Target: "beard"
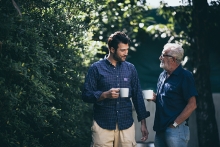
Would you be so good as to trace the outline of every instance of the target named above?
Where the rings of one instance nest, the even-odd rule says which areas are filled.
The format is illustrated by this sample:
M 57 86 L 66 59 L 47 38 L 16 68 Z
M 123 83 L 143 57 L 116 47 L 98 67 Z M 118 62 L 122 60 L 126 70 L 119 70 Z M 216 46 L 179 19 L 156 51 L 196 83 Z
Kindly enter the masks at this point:
M 164 68 L 165 64 L 164 66 L 164 63 L 161 62 L 160 64 L 160 68 Z
M 125 58 L 123 58 L 119 56 L 118 56 L 117 52 L 114 52 L 113 57 L 114 60 L 118 62 L 124 62 L 126 58 L 126 55 Z
M 160 68 L 164 68 L 162 69 L 166 70 L 168 69 L 168 64 L 161 61 L 160 66 Z

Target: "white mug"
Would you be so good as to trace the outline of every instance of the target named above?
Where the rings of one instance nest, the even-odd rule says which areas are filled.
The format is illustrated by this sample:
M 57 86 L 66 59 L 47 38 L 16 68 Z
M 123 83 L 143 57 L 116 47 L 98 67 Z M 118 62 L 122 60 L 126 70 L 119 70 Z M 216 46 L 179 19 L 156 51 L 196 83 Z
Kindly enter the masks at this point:
M 143 91 L 143 95 L 144 99 L 151 99 L 149 100 L 153 99 L 153 90 L 143 90 L 142 93 Z
M 120 97 L 128 97 L 129 95 L 129 88 L 120 88 Z

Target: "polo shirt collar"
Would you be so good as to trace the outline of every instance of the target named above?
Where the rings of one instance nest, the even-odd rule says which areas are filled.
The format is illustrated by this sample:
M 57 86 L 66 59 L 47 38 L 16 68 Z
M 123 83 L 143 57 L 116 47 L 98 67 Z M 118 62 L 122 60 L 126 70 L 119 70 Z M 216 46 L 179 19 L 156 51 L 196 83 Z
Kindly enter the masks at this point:
M 179 75 L 182 69 L 182 65 L 180 64 L 173 72 L 172 74 L 177 75 Z

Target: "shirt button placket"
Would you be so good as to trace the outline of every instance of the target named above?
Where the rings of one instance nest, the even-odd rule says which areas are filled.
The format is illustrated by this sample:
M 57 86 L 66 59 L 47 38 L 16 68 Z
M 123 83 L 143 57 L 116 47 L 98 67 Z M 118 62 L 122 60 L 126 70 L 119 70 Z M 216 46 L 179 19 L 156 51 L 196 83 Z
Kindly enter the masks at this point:
M 117 82 L 118 82 L 117 87 L 121 88 L 118 86 L 120 85 L 119 82 L 119 76 L 117 74 L 116 78 Z
M 116 73 L 116 75 L 117 87 L 120 88 L 120 85 L 119 72 L 117 67 L 113 69 L 117 70 L 115 71 Z M 117 100 L 116 106 L 117 118 L 119 119 L 120 118 L 119 115 L 119 109 L 120 109 L 119 105 L 120 107 L 119 102 L 119 97 Z

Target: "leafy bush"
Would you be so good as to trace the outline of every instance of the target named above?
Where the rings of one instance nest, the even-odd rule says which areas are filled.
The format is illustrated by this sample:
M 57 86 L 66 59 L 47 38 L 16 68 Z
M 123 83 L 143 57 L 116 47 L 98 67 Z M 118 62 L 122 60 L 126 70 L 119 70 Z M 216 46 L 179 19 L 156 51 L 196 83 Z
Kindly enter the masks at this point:
M 92 115 L 90 106 L 82 102 L 80 96 L 80 89 L 89 61 L 94 59 L 93 54 L 94 50 L 89 50 L 89 26 L 92 22 L 89 18 L 89 12 L 94 11 L 94 5 L 88 0 L 65 0 L 50 1 L 46 0 L 40 1 L 13 1 L 0 1 L 0 10 L 1 14 L 0 19 L 0 92 L 0 144 L 4 147 L 60 147 L 89 146 L 91 139 L 90 131 Z M 90 59 L 85 61 L 85 56 Z

